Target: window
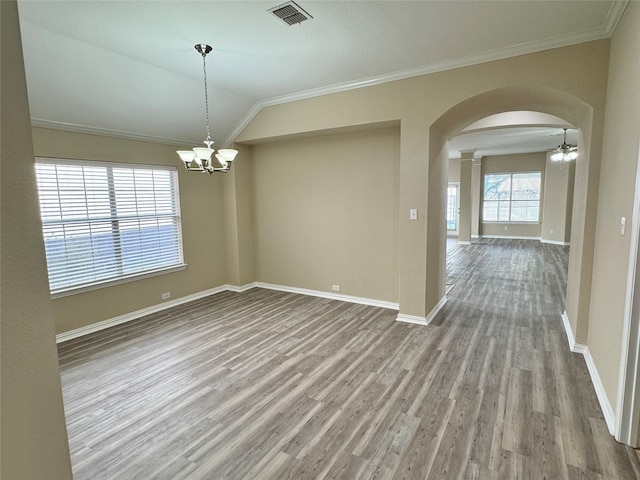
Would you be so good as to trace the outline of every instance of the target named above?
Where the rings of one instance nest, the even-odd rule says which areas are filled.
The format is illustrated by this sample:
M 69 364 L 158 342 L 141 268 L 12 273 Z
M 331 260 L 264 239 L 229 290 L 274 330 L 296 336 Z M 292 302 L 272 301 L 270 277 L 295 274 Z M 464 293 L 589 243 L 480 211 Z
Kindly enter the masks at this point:
M 447 232 L 458 232 L 458 218 L 459 202 L 458 195 L 459 183 L 449 183 L 447 191 L 447 203 L 446 212 Z
M 541 172 L 489 174 L 484 176 L 483 215 L 483 222 L 511 222 L 522 223 L 539 221 L 541 176 Z
M 183 260 L 177 176 L 175 168 L 155 166 L 131 165 L 36 158 L 36 171 L 50 288 L 52 295 L 90 287 L 183 266 Z

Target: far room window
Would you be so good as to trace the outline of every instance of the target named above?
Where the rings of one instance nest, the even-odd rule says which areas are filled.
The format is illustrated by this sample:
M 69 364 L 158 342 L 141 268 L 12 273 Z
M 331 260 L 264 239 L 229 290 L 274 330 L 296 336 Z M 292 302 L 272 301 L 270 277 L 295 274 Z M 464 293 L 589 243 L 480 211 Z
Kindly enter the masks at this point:
M 36 171 L 50 288 L 52 295 L 93 288 L 146 275 L 161 273 L 183 267 L 183 258 L 177 173 L 176 168 L 168 167 L 36 158 Z
M 447 231 L 455 233 L 458 232 L 459 199 L 458 191 L 459 189 L 459 183 L 449 183 L 447 190 L 447 202 L 446 213 Z
M 505 222 L 524 223 L 539 222 L 541 187 L 541 172 L 528 172 L 524 173 L 485 174 L 484 179 L 483 202 L 483 222 Z

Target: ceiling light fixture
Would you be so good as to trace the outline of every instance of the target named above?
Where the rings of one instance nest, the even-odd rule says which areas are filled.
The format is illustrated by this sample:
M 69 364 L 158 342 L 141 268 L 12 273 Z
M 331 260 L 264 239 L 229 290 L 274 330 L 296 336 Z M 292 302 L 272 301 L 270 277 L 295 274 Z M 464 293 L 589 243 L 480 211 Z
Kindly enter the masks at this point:
M 187 170 L 212 174 L 215 172 L 228 172 L 231 166 L 231 162 L 235 159 L 238 151 L 233 149 L 219 149 L 215 157 L 219 161 L 219 166 L 214 166 L 212 156 L 215 150 L 211 147 L 214 142 L 210 136 L 209 112 L 207 84 L 206 59 L 206 55 L 212 51 L 212 47 L 205 44 L 198 44 L 194 47 L 202 56 L 203 63 L 204 81 L 205 104 L 207 137 L 204 143 L 207 147 L 196 147 L 191 150 L 183 150 L 177 151 Z
M 553 161 L 571 161 L 576 159 L 578 155 L 577 152 L 577 145 L 570 145 L 566 143 L 566 138 L 567 128 L 564 128 L 564 138 L 563 143 L 556 148 L 551 155 L 550 158 Z

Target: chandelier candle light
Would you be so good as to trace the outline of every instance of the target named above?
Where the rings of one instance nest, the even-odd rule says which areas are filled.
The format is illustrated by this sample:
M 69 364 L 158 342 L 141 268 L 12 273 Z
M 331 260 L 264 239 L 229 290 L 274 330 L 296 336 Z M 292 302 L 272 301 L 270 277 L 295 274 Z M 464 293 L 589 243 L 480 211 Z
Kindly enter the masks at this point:
M 231 166 L 231 163 L 237 155 L 238 151 L 233 149 L 219 149 L 215 157 L 218 160 L 220 167 L 215 167 L 211 158 L 215 150 L 211 147 L 214 142 L 210 136 L 209 111 L 208 100 L 206 65 L 206 55 L 212 51 L 212 47 L 205 44 L 198 44 L 194 47 L 202 56 L 203 61 L 204 83 L 206 122 L 207 137 L 204 143 L 207 147 L 196 147 L 191 150 L 183 150 L 177 151 L 187 170 L 212 174 L 215 172 L 228 172 Z
M 577 146 L 566 144 L 566 138 L 567 128 L 564 128 L 564 137 L 563 144 L 559 145 L 553 152 L 549 158 L 553 161 L 569 161 L 574 160 L 578 157 L 577 150 Z

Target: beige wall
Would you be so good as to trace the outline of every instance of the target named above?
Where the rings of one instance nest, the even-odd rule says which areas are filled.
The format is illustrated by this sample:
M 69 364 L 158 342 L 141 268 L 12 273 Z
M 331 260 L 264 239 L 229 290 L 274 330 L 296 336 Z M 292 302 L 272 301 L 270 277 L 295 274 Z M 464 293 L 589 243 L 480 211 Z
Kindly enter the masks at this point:
M 274 142 L 253 146 L 252 162 L 256 273 L 258 281 L 275 284 L 330 292 L 334 284 L 340 286 L 340 294 L 397 302 L 397 229 L 399 170 L 399 128 L 385 128 Z
M 534 172 L 538 171 L 542 173 L 541 186 L 541 220 L 546 198 L 546 193 L 544 189 L 545 183 L 545 171 L 546 153 L 534 153 L 532 154 L 504 155 L 496 156 L 486 156 L 482 158 L 480 184 L 484 185 L 484 175 L 488 174 L 522 172 Z M 480 235 L 490 237 L 494 236 L 503 237 L 530 238 L 540 238 L 541 234 L 541 222 L 533 224 L 525 224 L 498 222 L 485 222 L 481 221 L 480 228 Z
M 547 154 L 544 182 L 545 197 L 542 212 L 541 237 L 544 242 L 566 244 L 570 243 L 572 206 L 573 200 L 573 189 L 575 178 L 575 162 L 555 162 L 550 160 L 550 154 Z
M 432 160 L 446 155 L 446 139 L 481 116 L 517 108 L 553 113 L 580 127 L 584 138 L 576 174 L 572 244 L 567 309 L 578 341 L 588 345 L 612 406 L 616 401 L 629 246 L 629 236 L 618 235 L 619 217 L 631 218 L 640 134 L 639 89 L 640 4 L 631 1 L 612 41 L 609 65 L 609 41 L 602 40 L 265 108 L 259 112 L 237 139 L 240 144 L 279 139 L 273 143 L 242 147 L 231 185 L 224 178 L 180 173 L 180 183 L 187 270 L 57 300 L 54 306 L 57 331 L 61 332 L 159 303 L 161 293 L 170 290 L 174 298 L 211 288 L 229 281 L 240 285 L 254 279 L 252 255 L 255 250 L 256 277 L 262 281 L 325 290 L 340 282 L 342 293 L 399 302 L 402 313 L 426 315 L 442 293 L 442 226 L 438 226 L 444 211 L 435 185 L 446 182 L 446 166 Z M 70 478 L 54 343 L 33 177 L 24 173 L 25 162 L 30 162 L 28 116 L 15 2 L 2 1 L 2 27 L 2 474 L 3 478 Z M 33 130 L 35 155 L 150 163 L 177 164 L 173 147 L 38 129 Z M 285 138 L 382 122 L 401 122 L 401 128 L 339 134 L 290 141 Z M 318 272 L 305 257 L 316 253 L 328 266 Z M 294 195 L 284 201 L 279 192 L 267 192 L 262 185 L 281 186 Z M 375 247 L 362 252 L 352 248 L 364 239 L 363 231 Z M 382 161 L 369 145 L 374 144 L 398 161 Z M 357 236 L 343 248 L 336 243 L 347 232 Z M 372 184 L 380 187 L 385 204 L 372 197 Z M 419 221 L 408 221 L 408 208 L 419 208 Z M 354 154 L 349 158 L 328 148 L 339 145 Z M 334 155 L 344 160 L 334 172 L 321 166 L 334 164 Z M 234 246 L 233 258 L 211 253 L 225 251 Z M 385 253 L 367 266 L 373 250 Z M 310 191 L 290 191 L 301 186 L 292 181 L 301 180 Z M 334 219 L 324 217 L 327 207 L 337 215 Z M 292 234 L 298 243 L 282 236 L 282 231 Z M 365 154 L 380 170 L 364 162 Z M 329 187 L 335 198 L 317 186 Z M 323 216 L 311 215 L 299 204 Z M 287 167 L 279 172 L 267 165 Z M 300 240 L 310 242 L 300 251 Z M 273 252 L 281 264 L 268 257 Z
M 461 159 L 457 158 L 449 159 L 448 168 L 448 182 L 452 183 L 455 182 L 460 182 L 460 177 Z
M 506 173 L 515 172 L 529 172 L 540 171 L 543 175 L 542 180 L 544 184 L 544 176 L 546 159 L 546 155 L 543 151 L 537 153 L 517 154 L 509 155 L 487 156 L 482 157 L 482 174 Z
M 172 165 L 178 168 L 184 251 L 184 257 L 187 268 L 181 271 L 139 280 L 55 299 L 53 303 L 57 333 L 65 332 L 161 303 L 161 293 L 170 292 L 173 299 L 200 292 L 225 284 L 226 280 L 224 211 L 223 206 L 223 182 L 230 182 L 234 179 L 223 175 L 210 175 L 186 172 L 179 162 L 174 146 L 37 128 L 33 128 L 33 140 L 35 156 L 147 164 Z M 247 160 L 238 155 L 237 164 Z
M 630 245 L 630 230 L 639 227 L 631 225 L 635 181 L 637 172 L 640 135 L 640 3 L 631 1 L 612 39 L 611 47 L 603 148 L 597 225 L 595 233 L 594 271 L 589 322 L 588 346 L 602 380 L 607 397 L 614 408 L 617 400 L 618 379 Z M 625 236 L 620 235 L 619 225 L 621 216 L 627 217 L 627 232 Z
M 1 28 L 1 119 L 2 126 L 0 179 L 1 183 L 1 255 L 1 300 L 0 305 L 1 327 L 1 444 L 0 477 L 4 479 L 59 480 L 72 478 L 50 299 L 49 299 L 44 248 L 39 219 L 38 204 L 34 172 L 29 112 L 16 1 L 1 1 L 0 6 Z
M 251 163 L 251 148 L 243 145 L 236 145 L 239 161 L 234 162 L 234 166 L 226 175 L 222 182 L 224 199 L 224 227 L 226 244 L 227 282 L 232 285 L 243 286 L 255 281 L 254 237 L 253 232 L 253 205 Z
M 588 233 L 573 243 L 567 309 L 576 330 L 586 336 L 590 286 L 592 237 L 601 146 L 601 131 L 607 75 L 593 74 L 607 69 L 609 41 L 603 40 L 388 83 L 264 108 L 254 118 L 235 140 L 240 143 L 253 143 L 270 139 L 313 134 L 332 129 L 400 120 L 400 178 L 398 226 L 398 298 L 401 313 L 425 317 L 444 294 L 444 195 L 440 196 L 441 182 L 446 184 L 447 141 L 465 126 L 487 115 L 512 110 L 532 110 L 557 115 L 582 129 L 585 136 L 583 160 L 579 171 L 573 221 L 577 231 Z M 420 213 L 419 221 L 408 221 L 409 208 L 417 208 Z

